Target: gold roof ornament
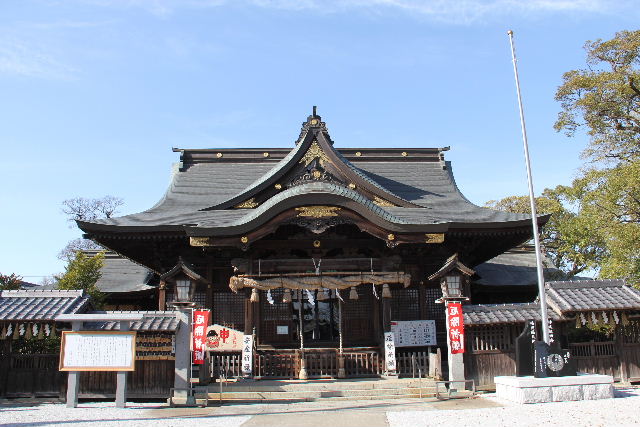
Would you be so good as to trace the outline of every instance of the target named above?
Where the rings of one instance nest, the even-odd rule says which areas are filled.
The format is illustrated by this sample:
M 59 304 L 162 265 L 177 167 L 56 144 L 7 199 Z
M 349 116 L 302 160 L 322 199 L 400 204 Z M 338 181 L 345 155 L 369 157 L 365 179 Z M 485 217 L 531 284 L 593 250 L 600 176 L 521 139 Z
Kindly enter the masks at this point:
M 240 240 L 241 242 L 241 243 L 245 244 L 248 243 L 249 240 L 247 236 L 242 236 Z
M 314 141 L 309 148 L 302 158 L 299 163 L 304 163 L 307 167 L 314 159 L 318 158 L 321 166 L 324 166 L 324 162 L 328 162 L 331 163 L 331 161 L 318 144 L 317 141 Z
M 253 197 L 235 206 L 236 209 L 251 209 L 256 208 L 260 204 L 255 202 L 254 198 Z
M 392 203 L 377 196 L 374 196 L 374 198 L 373 203 L 381 207 L 395 207 L 396 205 Z
M 303 207 L 299 207 L 294 209 L 299 212 L 297 216 L 300 217 L 310 217 L 314 218 L 333 217 L 338 216 L 337 210 L 338 211 L 342 209 L 340 207 L 330 206 L 307 206 Z
M 213 239 L 210 237 L 190 237 L 190 246 L 197 247 L 203 247 L 212 246 L 213 244 Z
M 442 243 L 444 242 L 444 233 L 428 233 L 426 234 L 425 235 L 425 243 L 429 244 Z

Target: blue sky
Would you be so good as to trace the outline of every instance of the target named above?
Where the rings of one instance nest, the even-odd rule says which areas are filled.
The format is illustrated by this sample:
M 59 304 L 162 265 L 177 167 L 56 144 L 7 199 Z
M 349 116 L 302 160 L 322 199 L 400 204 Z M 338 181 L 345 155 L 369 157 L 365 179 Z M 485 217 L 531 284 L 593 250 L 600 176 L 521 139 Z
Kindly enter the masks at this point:
M 476 204 L 527 191 L 514 82 L 507 30 L 514 29 L 536 190 L 570 182 L 581 162 L 579 154 L 587 142 L 584 135 L 569 139 L 551 128 L 559 108 L 553 97 L 564 71 L 584 67 L 584 41 L 612 38 L 617 30 L 636 30 L 640 13 L 633 1 L 578 0 L 341 0 L 44 0 L 0 1 L 0 186 L 2 241 L 0 248 L 0 273 L 18 273 L 33 282 L 64 269 L 56 254 L 67 242 L 81 234 L 61 213 L 61 201 L 74 197 L 120 196 L 125 200 L 121 215 L 148 209 L 161 197 L 169 181 L 171 164 L 179 158 L 170 148 L 292 147 L 301 123 L 316 104 L 338 147 L 452 147 L 448 154 L 462 192 Z

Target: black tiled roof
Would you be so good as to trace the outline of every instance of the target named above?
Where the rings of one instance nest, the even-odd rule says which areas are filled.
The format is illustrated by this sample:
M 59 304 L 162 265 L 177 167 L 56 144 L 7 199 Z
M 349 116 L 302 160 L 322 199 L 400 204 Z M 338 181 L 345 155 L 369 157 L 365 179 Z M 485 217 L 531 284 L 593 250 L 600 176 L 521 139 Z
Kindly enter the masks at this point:
M 534 250 L 524 247 L 517 247 L 473 268 L 479 278 L 473 282 L 475 284 L 493 286 L 537 286 L 537 276 L 536 259 Z M 547 258 L 543 258 L 544 273 L 546 278 L 556 278 L 563 273 L 554 267 L 552 262 Z
M 335 165 L 374 189 L 382 196 L 386 195 L 399 206 L 380 208 L 359 193 L 341 185 L 329 184 L 322 186 L 305 185 L 282 191 L 256 209 L 228 210 L 223 207 L 251 197 L 298 163 L 298 159 L 309 146 L 310 133 L 300 139 L 298 145 L 289 149 L 265 149 L 287 154 L 278 160 L 242 149 L 234 150 L 181 150 L 183 159 L 188 159 L 188 163 L 174 169 L 171 183 L 163 198 L 148 211 L 116 218 L 97 220 L 91 223 L 79 222 L 80 227 L 87 232 L 106 231 L 115 226 L 126 232 L 125 227 L 131 227 L 128 231 L 140 231 L 159 226 L 166 231 L 182 231 L 184 226 L 210 228 L 227 228 L 251 222 L 266 210 L 262 207 L 278 207 L 278 202 L 298 196 L 303 192 L 331 195 L 337 203 L 355 201 L 375 216 L 391 223 L 424 226 L 435 224 L 446 224 L 457 227 L 472 226 L 486 227 L 497 223 L 521 226 L 531 216 L 493 210 L 476 206 L 464 197 L 455 183 L 450 162 L 444 162 L 443 152 L 448 149 L 414 149 L 415 156 L 394 149 L 380 149 L 384 156 L 379 156 L 371 150 L 363 149 L 364 156 L 352 156 L 356 149 L 338 149 L 329 144 L 324 146 L 340 165 Z M 324 130 L 313 137 L 330 139 Z
M 463 309 L 465 325 L 472 326 L 491 324 L 524 323 L 528 320 L 533 320 L 540 321 L 541 318 L 540 307 L 538 303 L 530 303 L 526 304 L 485 305 L 465 305 Z M 562 319 L 559 315 L 549 308 L 548 313 L 549 319 L 556 320 Z
M 106 293 L 116 293 L 142 291 L 147 290 L 154 289 L 153 283 L 156 278 L 152 271 L 112 252 L 106 252 L 101 270 L 102 275 L 96 284 L 99 290 Z
M 592 281 L 570 281 L 548 282 L 546 286 L 549 303 L 557 311 L 564 313 L 583 311 L 614 310 L 640 310 L 640 291 L 635 288 L 625 285 L 624 280 L 596 280 Z
M 110 311 L 105 313 L 111 314 L 138 313 L 145 314 L 145 318 L 141 321 L 132 322 L 129 330 L 141 332 L 172 332 L 176 331 L 179 325 L 179 321 L 175 316 L 175 312 L 167 311 Z M 83 328 L 90 330 L 120 330 L 120 322 L 86 322 Z
M 90 305 L 89 298 L 80 290 L 19 290 L 9 291 L 5 290 L 0 292 L 0 321 L 51 321 L 60 314 L 73 314 L 82 313 L 89 309 Z
M 550 282 L 546 283 L 546 290 L 549 318 L 553 320 L 565 320 L 574 316 L 572 315 L 579 312 L 608 311 L 640 311 L 640 291 L 632 287 L 625 285 L 623 280 L 589 280 L 587 281 L 570 281 Z M 472 325 L 511 323 L 520 323 L 530 319 L 540 320 L 540 306 L 538 302 L 530 303 L 498 305 L 464 305 L 465 324 Z

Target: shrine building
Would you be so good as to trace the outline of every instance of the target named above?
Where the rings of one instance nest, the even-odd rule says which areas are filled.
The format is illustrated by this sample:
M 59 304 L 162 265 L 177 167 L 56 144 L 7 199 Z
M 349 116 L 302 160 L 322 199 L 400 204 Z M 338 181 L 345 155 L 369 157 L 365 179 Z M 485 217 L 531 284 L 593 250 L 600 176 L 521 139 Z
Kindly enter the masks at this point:
M 286 148 L 242 149 L 174 149 L 180 156 L 165 196 L 153 207 L 137 214 L 92 221 L 77 221 L 86 237 L 155 273 L 160 280 L 156 285 L 145 284 L 128 296 L 145 298 L 145 309 L 165 310 L 186 299 L 197 307 L 211 309 L 213 323 L 254 335 L 258 355 L 254 370 L 257 376 L 295 376 L 296 362 L 304 348 L 311 373 L 333 372 L 335 353 L 349 354 L 350 360 L 367 360 L 357 366 L 366 374 L 378 374 L 384 334 L 398 321 L 435 320 L 437 345 L 446 349 L 443 305 L 436 302 L 443 295 L 437 273 L 453 263 L 471 272 L 473 268 L 531 239 L 531 216 L 482 208 L 468 201 L 456 185 L 451 163 L 444 159 L 449 148 L 336 148 L 325 124 L 315 110 L 306 120 L 295 143 Z M 470 296 L 469 281 L 462 280 L 462 293 Z M 547 222 L 549 216 L 539 216 L 539 226 Z

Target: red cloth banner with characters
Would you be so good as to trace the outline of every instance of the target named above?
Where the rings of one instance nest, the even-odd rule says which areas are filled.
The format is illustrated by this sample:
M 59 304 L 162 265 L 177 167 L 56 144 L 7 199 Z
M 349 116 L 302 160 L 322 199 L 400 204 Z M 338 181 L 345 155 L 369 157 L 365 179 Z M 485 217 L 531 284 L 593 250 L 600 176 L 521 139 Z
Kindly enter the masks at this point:
M 447 322 L 448 326 L 450 350 L 452 354 L 464 353 L 465 350 L 464 345 L 464 324 L 462 307 L 462 303 L 447 303 Z
M 192 332 L 193 364 L 203 364 L 204 362 L 206 346 L 206 339 L 207 329 L 209 324 L 210 314 L 210 310 L 193 310 L 193 319 L 192 324 L 193 328 Z

